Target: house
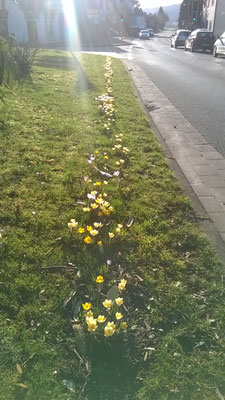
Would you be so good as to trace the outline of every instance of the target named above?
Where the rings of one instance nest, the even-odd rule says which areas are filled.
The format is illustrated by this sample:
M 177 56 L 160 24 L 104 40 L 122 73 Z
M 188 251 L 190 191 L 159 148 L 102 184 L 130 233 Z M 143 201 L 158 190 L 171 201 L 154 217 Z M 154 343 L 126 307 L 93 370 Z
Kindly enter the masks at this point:
M 4 25 L 0 25 L 0 33 L 5 34 L 14 35 L 18 42 L 23 44 L 28 42 L 34 44 L 42 44 L 57 43 L 63 41 L 64 37 L 64 17 L 62 7 L 57 7 L 57 2 L 49 2 L 48 0 L 44 2 L 40 0 L 23 0 L 20 4 L 15 0 L 0 0 L 0 16 L 2 12 L 5 16 Z M 60 4 L 59 0 L 58 4 Z
M 133 9 L 133 0 L 49 0 L 0 0 L 0 34 L 6 35 L 13 34 L 19 43 L 29 43 L 33 45 L 43 46 L 59 46 L 69 42 L 72 46 L 80 42 L 87 44 L 101 44 L 110 42 L 111 38 L 110 29 L 115 21 L 119 25 L 122 18 L 127 23 Z
M 205 0 L 204 2 L 203 9 L 204 27 L 209 30 L 213 32 L 216 37 L 220 35 L 224 32 L 225 32 L 225 0 Z
M 204 27 L 203 26 L 203 0 L 183 0 L 180 7 L 179 20 L 178 25 L 180 29 L 187 29 L 192 31 L 196 29 Z

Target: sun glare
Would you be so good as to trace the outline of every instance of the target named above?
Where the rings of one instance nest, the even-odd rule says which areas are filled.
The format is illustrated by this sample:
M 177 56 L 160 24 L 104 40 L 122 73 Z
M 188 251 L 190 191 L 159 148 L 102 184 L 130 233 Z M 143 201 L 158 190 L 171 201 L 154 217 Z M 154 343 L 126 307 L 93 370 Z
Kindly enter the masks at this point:
M 63 10 L 66 22 L 67 30 L 67 37 L 68 43 L 71 48 L 80 48 L 80 40 L 78 26 L 77 20 L 75 7 L 74 4 L 74 0 L 62 0 L 62 2 Z

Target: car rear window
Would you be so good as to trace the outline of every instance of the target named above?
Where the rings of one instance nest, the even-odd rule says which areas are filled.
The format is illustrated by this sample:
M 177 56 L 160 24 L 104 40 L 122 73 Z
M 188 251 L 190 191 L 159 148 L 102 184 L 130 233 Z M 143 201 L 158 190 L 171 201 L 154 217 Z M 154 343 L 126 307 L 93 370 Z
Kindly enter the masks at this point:
M 213 38 L 213 33 L 211 32 L 198 32 L 197 37 L 200 38 L 208 37 Z
M 180 32 L 179 35 L 180 36 L 188 37 L 189 36 L 191 32 Z

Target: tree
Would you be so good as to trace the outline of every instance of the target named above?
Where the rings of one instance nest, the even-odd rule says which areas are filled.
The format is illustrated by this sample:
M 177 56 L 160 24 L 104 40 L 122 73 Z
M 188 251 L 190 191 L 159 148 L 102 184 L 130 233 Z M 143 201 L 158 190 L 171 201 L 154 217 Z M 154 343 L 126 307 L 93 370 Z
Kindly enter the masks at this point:
M 158 25 L 159 29 L 161 29 L 162 30 L 165 26 L 166 22 L 169 20 L 168 16 L 164 11 L 162 7 L 162 5 L 159 9 L 157 16 L 158 20 Z

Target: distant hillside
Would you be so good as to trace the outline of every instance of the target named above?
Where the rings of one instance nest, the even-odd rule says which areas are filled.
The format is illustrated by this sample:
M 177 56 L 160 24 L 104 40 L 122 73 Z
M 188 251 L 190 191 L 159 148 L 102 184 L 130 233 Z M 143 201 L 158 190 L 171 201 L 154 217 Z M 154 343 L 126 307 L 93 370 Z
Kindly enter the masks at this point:
M 173 4 L 175 5 L 168 6 L 164 6 L 163 9 L 168 15 L 169 17 L 169 21 L 171 22 L 175 22 L 177 21 L 179 16 L 180 4 Z M 159 7 L 157 8 L 147 8 L 143 10 L 148 13 L 153 13 L 153 14 L 158 12 L 159 8 Z

